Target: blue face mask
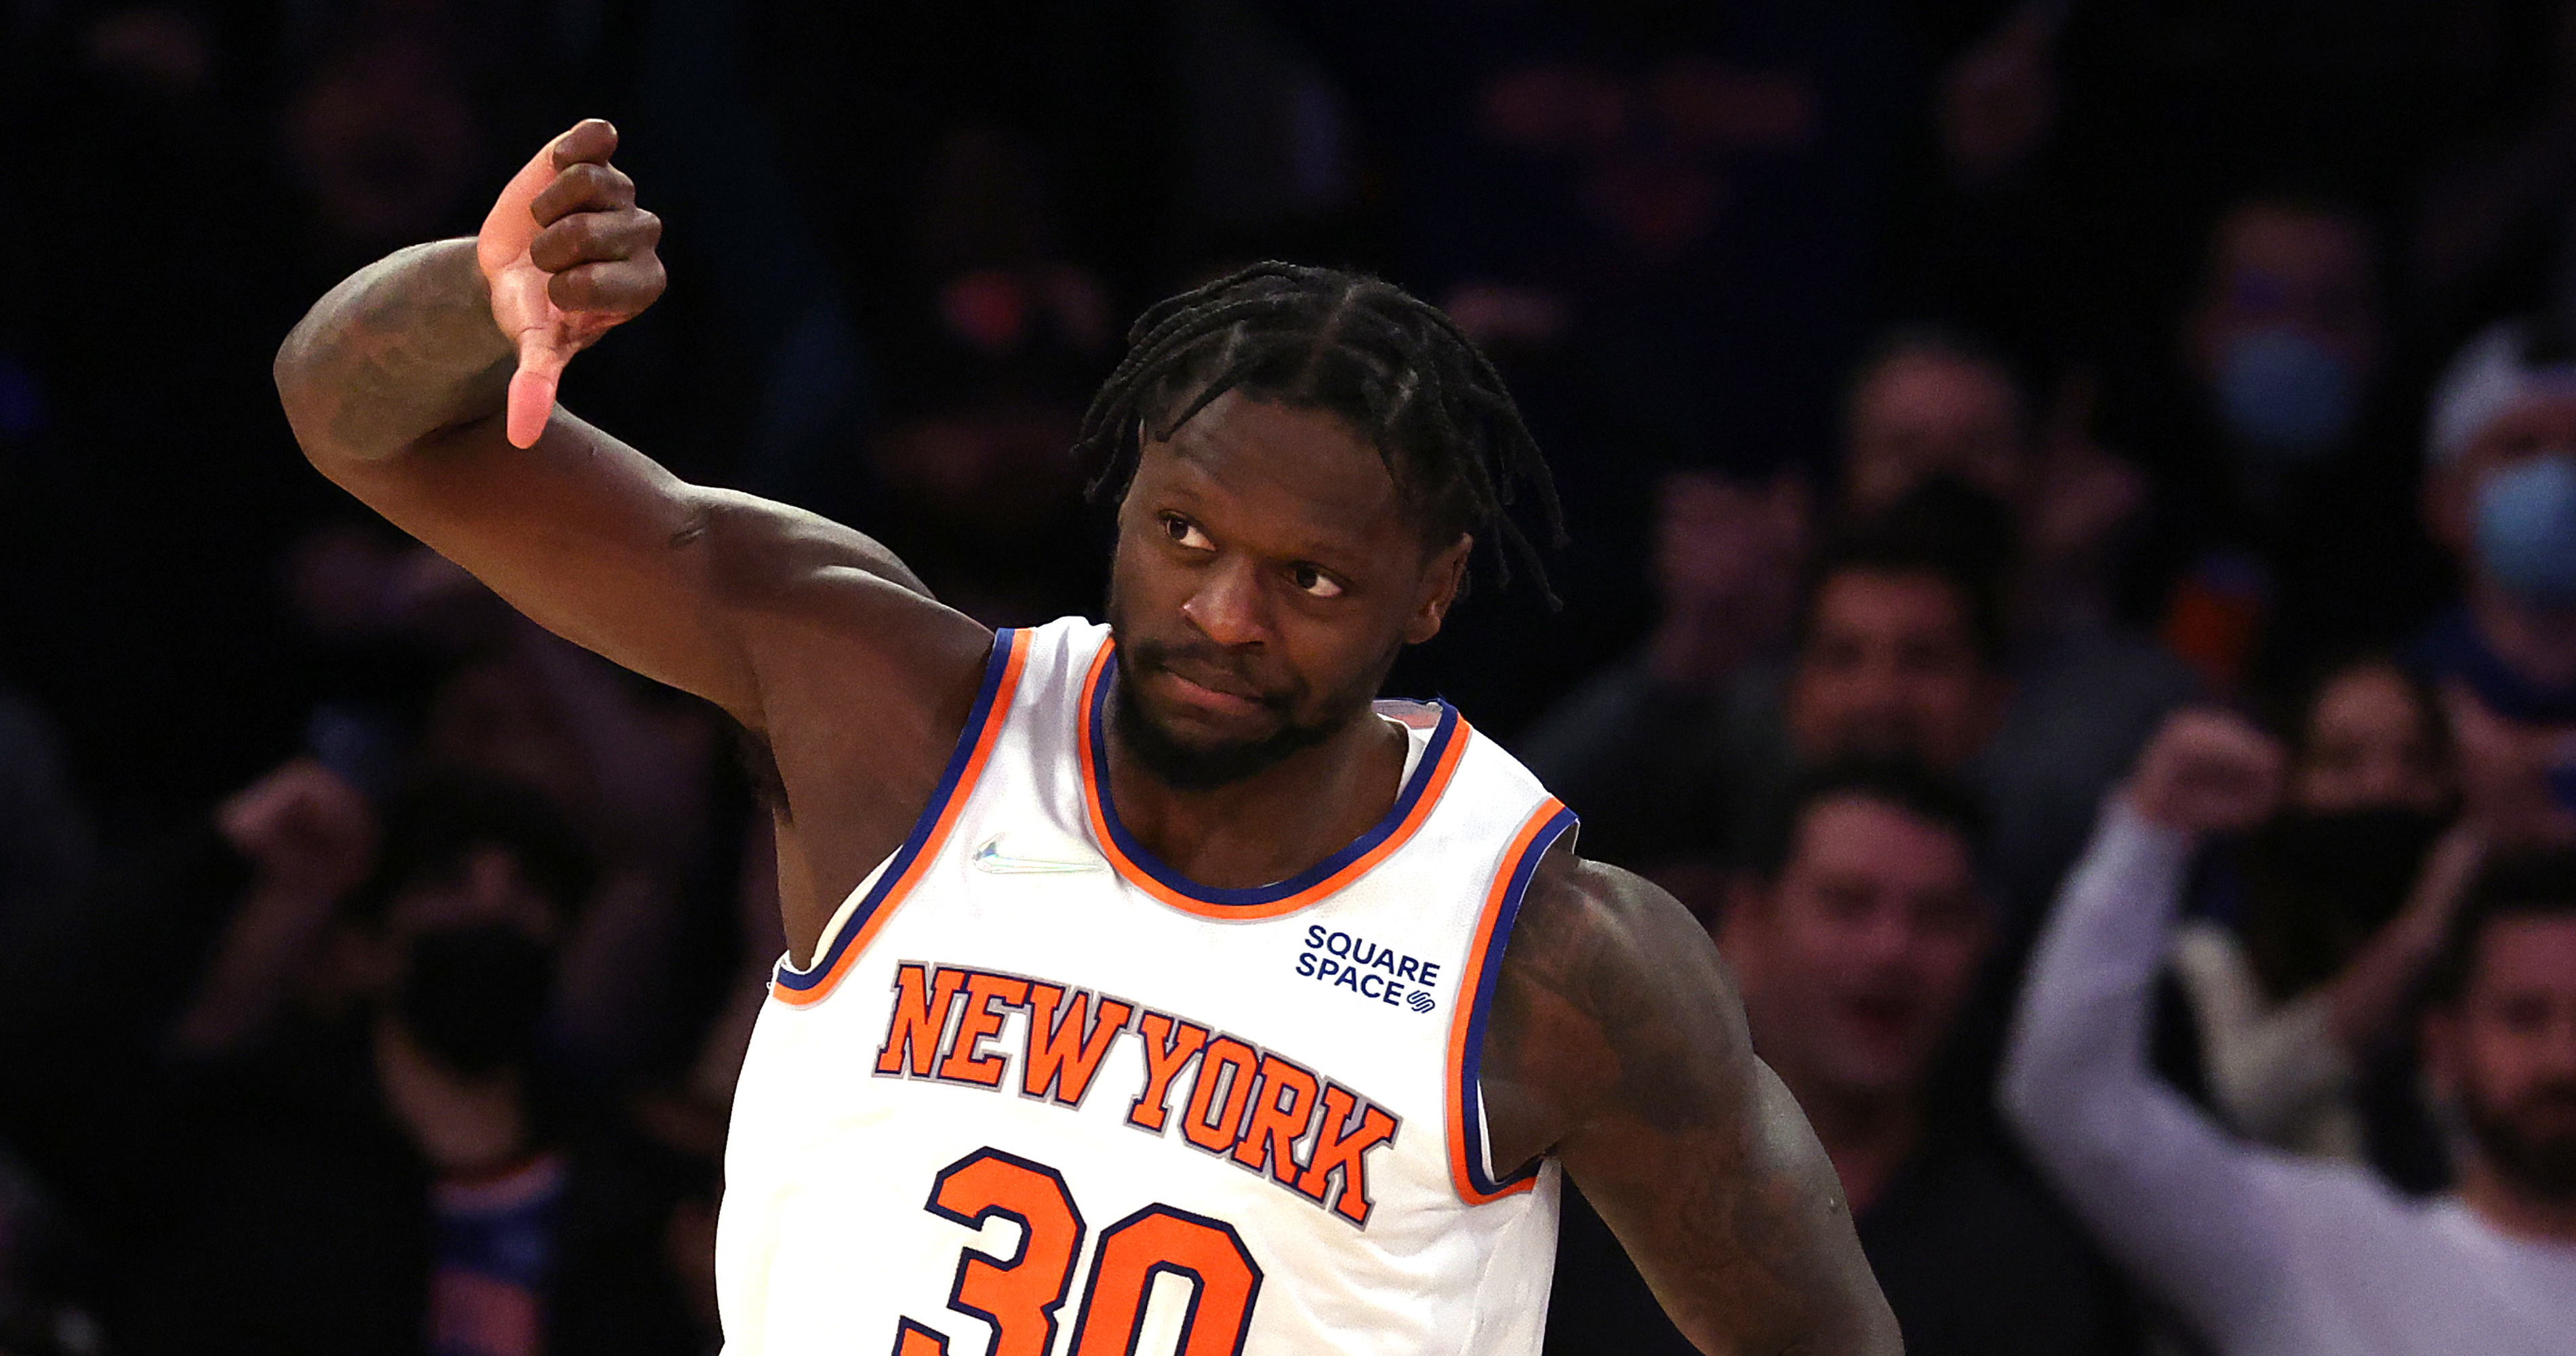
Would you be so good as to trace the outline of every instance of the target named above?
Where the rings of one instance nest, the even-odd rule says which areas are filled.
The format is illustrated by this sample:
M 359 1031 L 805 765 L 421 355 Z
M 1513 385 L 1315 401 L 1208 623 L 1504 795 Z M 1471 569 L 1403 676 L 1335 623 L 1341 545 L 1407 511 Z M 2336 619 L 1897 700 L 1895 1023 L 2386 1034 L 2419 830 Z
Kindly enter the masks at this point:
M 2501 469 L 2482 479 L 2475 494 L 2475 548 L 2482 571 L 2508 594 L 2529 605 L 2555 607 L 2576 606 L 2576 454 L 2562 451 L 2548 453 Z
M 2351 365 L 2302 331 L 2278 326 L 2248 330 L 2226 342 L 2215 378 L 2218 413 L 2230 437 L 2245 450 L 2270 461 L 2293 463 L 2311 460 L 2334 449 L 2345 437 L 2356 413 L 2359 380 Z

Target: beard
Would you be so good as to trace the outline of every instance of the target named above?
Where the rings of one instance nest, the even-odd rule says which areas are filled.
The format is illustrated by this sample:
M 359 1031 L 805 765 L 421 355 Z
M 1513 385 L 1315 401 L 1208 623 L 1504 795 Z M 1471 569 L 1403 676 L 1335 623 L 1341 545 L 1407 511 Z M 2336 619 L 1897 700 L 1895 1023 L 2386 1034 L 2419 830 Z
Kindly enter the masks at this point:
M 1175 639 L 1140 634 L 1141 628 L 1130 624 L 1114 565 L 1105 608 L 1117 654 L 1108 711 L 1108 735 L 1149 773 L 1173 789 L 1196 792 L 1213 790 L 1245 781 L 1330 738 L 1371 710 L 1371 704 L 1404 647 L 1400 637 L 1392 639 L 1377 661 L 1319 702 L 1308 700 L 1313 689 L 1298 676 L 1276 686 L 1242 670 L 1224 648 L 1183 626 Z M 1194 668 L 1228 671 L 1256 693 L 1255 699 L 1276 723 L 1265 735 L 1209 742 L 1190 740 L 1156 719 L 1141 698 L 1136 677 L 1170 669 L 1176 660 Z
M 2565 1129 L 2567 1111 L 2576 1109 L 2576 1083 L 2543 1084 L 2507 1106 L 2495 1106 L 2475 1094 L 2462 1097 L 2459 1109 L 2470 1133 L 2499 1176 L 2530 1198 L 2557 1204 L 2576 1203 L 2576 1130 Z M 2561 1127 L 2553 1133 L 2536 1132 L 2528 1125 L 2544 1107 L 2563 1113 L 2554 1118 Z
M 1206 744 L 1188 743 L 1152 717 L 1137 695 L 1137 686 L 1123 674 L 1113 686 L 1112 737 L 1155 778 L 1179 790 L 1206 791 L 1244 781 L 1329 738 L 1348 721 L 1306 724 L 1295 722 L 1283 702 L 1265 696 L 1262 704 L 1280 719 L 1276 729 L 1261 738 Z

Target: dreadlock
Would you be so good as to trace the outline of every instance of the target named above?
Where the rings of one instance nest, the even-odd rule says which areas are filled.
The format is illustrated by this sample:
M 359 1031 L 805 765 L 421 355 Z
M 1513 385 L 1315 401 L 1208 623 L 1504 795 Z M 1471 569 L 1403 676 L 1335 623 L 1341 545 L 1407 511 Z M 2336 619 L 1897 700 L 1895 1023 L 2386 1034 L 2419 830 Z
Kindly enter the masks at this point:
M 1129 352 L 1097 393 L 1084 419 L 1074 452 L 1098 469 L 1087 490 L 1094 501 L 1116 501 L 1132 482 L 1145 440 L 1164 440 L 1225 392 L 1338 415 L 1374 445 L 1432 542 L 1444 545 L 1466 532 L 1494 545 L 1497 582 L 1508 584 L 1515 560 L 1528 571 L 1551 607 L 1558 606 L 1537 545 L 1509 511 L 1522 484 L 1535 491 L 1547 546 L 1563 544 L 1562 514 L 1549 470 L 1496 369 L 1444 313 L 1381 279 L 1339 270 L 1265 261 L 1163 301 L 1146 311 L 1129 330 Z

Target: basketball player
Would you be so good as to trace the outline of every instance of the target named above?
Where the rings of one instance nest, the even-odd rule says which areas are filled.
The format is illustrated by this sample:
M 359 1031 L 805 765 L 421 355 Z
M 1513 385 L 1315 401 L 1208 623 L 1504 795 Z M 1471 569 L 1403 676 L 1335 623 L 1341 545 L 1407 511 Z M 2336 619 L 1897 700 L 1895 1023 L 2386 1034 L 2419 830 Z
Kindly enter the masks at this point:
M 502 193 L 478 237 L 405 249 L 336 287 L 284 343 L 276 376 L 299 440 L 321 470 L 556 632 L 730 712 L 773 757 L 782 903 L 789 941 L 737 1093 L 718 1259 L 727 1348 L 735 1354 L 1534 1353 L 1540 1348 L 1560 1171 L 1575 1175 L 1685 1333 L 1710 1352 L 1894 1353 L 1898 1345 L 1825 1157 L 1781 1085 L 1749 1052 L 1728 976 L 1695 921 L 1652 885 L 1573 855 L 1570 814 L 1447 706 L 1371 705 L 1399 650 L 1437 633 L 1479 540 L 1531 558 L 1503 506 L 1522 482 L 1553 512 L 1545 471 L 1493 371 L 1437 312 L 1382 282 L 1267 264 L 1154 307 L 1086 422 L 1119 515 L 1109 619 L 995 633 L 941 603 L 868 537 L 779 504 L 691 485 L 552 405 L 566 360 L 659 295 L 658 225 L 610 161 L 615 131 L 591 120 L 542 150 Z

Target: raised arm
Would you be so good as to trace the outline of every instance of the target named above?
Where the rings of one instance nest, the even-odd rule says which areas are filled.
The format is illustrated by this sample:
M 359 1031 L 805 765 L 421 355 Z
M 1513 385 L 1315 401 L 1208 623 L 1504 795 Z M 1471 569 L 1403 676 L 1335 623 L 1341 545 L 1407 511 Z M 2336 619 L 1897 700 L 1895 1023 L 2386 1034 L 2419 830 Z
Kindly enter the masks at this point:
M 1508 1166 L 1554 1152 L 1626 1249 L 1676 1326 L 1706 1353 L 1874 1356 L 1901 1351 L 1896 1325 L 1869 1269 L 1832 1166 L 1785 1087 L 1751 1051 L 1733 982 L 1703 929 L 1670 895 L 1628 872 L 1558 851 L 1543 861 L 1508 942 L 1491 1009 L 1481 1078 L 1495 1163 Z
M 2281 1203 L 2316 1190 L 2292 1165 L 2233 1140 L 2149 1070 L 2150 1000 L 2199 833 L 2245 829 L 2265 818 L 2277 796 L 2283 758 L 2269 740 L 2230 715 L 2188 710 L 2170 718 L 2148 748 L 2130 784 L 2107 799 L 2094 839 L 2066 882 L 2030 969 L 2001 1080 L 2001 1106 L 2024 1144 L 2101 1243 L 2185 1315 L 2216 1348 L 2237 1350 L 2277 1312 L 2296 1214 Z
M 535 156 L 501 194 L 478 237 L 407 248 L 355 274 L 319 301 L 283 344 L 274 371 L 289 419 L 309 459 L 330 478 L 481 579 L 539 623 L 624 665 L 713 701 L 752 728 L 766 730 L 795 695 L 765 671 L 764 652 L 786 630 L 826 628 L 845 642 L 855 678 L 941 704 L 971 683 L 986 640 L 980 626 L 935 602 L 904 565 L 863 535 L 781 504 L 687 484 L 623 443 L 553 407 L 554 383 L 574 353 L 651 304 L 663 288 L 658 219 L 636 206 L 634 184 L 610 164 L 616 131 L 596 119 L 576 126 Z
M 899 560 L 859 533 L 781 504 L 684 483 L 638 452 L 554 407 L 555 382 L 574 353 L 651 303 L 663 288 L 658 221 L 635 205 L 633 183 L 609 164 L 615 130 L 597 120 L 577 125 L 530 161 L 501 194 L 477 238 L 412 247 L 363 270 L 326 295 L 288 337 L 275 363 L 279 391 L 304 452 L 328 477 L 479 578 L 536 622 L 627 667 L 716 703 L 776 751 L 782 908 L 792 951 L 806 956 L 841 897 L 902 840 L 931 793 L 972 702 L 992 638 L 980 624 L 937 603 Z

